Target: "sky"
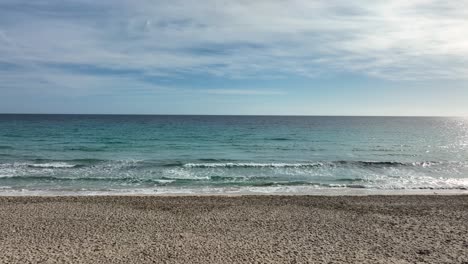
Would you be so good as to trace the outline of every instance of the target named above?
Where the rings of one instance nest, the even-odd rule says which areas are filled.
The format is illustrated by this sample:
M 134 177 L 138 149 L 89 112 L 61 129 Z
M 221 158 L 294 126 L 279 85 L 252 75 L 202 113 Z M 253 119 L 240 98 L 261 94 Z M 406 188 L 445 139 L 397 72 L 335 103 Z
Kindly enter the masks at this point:
M 321 1 L 305 0 L 233 0 L 229 1 L 215 0 L 192 1 L 166 0 L 145 1 L 133 0 L 0 0 L 0 113 L 177 114 L 322 115 L 429 115 L 468 116 L 468 0 L 449 1 L 431 0 L 362 0 L 358 1 L 338 0 Z

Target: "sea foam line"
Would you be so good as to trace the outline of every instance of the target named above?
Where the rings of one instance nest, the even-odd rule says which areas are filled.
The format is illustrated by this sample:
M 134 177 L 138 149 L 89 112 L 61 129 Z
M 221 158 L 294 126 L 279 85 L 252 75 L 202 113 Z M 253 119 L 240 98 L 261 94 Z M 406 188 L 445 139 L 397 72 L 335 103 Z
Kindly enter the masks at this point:
M 187 163 L 183 165 L 183 167 L 190 168 L 265 168 L 269 167 L 274 168 L 296 168 L 305 167 L 342 166 L 368 166 L 389 167 L 400 166 L 423 167 L 429 167 L 435 165 L 442 165 L 445 163 L 441 162 L 424 161 L 418 162 L 407 162 L 409 163 L 394 161 L 325 161 L 323 162 L 297 163 L 264 163 L 244 162 L 236 163 L 232 162 L 226 163 Z M 454 162 L 447 162 L 446 165 L 464 165 Z
M 276 167 L 280 168 L 297 167 L 318 167 L 323 166 L 323 163 L 317 162 L 319 163 L 188 163 L 183 165 L 184 167 L 189 168 L 230 168 L 242 167 L 247 168 L 251 167 L 251 168 Z

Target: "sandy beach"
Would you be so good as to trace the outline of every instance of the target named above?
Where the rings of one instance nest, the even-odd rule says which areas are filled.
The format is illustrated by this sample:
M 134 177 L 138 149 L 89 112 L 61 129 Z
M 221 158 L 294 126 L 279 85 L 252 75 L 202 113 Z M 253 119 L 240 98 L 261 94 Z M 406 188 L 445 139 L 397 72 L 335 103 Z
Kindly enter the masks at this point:
M 416 195 L 412 196 L 347 196 L 343 197 L 309 196 L 208 196 L 198 197 L 190 196 L 168 197 L 143 196 L 41 197 L 0 197 L 0 263 L 468 263 L 468 195 L 440 196 Z

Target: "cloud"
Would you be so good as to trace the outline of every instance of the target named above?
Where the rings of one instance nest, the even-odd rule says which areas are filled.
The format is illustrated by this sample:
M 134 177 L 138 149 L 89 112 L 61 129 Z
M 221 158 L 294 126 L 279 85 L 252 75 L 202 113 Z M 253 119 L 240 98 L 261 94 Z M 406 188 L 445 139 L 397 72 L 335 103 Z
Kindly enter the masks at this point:
M 48 85 L 78 90 L 84 86 L 107 87 L 126 85 L 145 87 L 151 85 L 143 81 L 148 77 L 197 75 L 244 79 L 286 77 L 291 75 L 313 77 L 328 74 L 350 73 L 395 80 L 466 79 L 468 75 L 468 1 L 404 0 L 375 1 L 367 0 L 355 2 L 341 0 L 323 1 L 294 0 L 286 2 L 280 0 L 238 1 L 184 1 L 74 0 L 67 1 L 51 0 L 45 1 L 0 0 L 0 62 L 16 67 L 0 67 L 0 77 L 9 79 L 10 87 L 16 82 L 25 86 L 43 82 Z M 210 93 L 241 94 L 243 90 L 228 90 L 210 91 Z M 0 87 L 5 89 L 5 82 Z
M 203 90 L 200 90 L 200 92 L 204 93 L 222 95 L 282 95 L 286 93 L 282 91 L 272 90 L 261 90 L 255 89 L 257 90 L 248 89 L 250 90 L 244 89 L 207 89 Z

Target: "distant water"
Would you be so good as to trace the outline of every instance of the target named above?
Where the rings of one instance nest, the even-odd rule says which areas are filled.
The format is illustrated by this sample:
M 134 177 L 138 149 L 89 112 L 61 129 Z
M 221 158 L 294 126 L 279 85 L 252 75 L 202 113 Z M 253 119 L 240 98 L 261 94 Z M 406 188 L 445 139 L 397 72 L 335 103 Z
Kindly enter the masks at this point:
M 457 118 L 371 117 L 291 117 L 257 116 L 135 116 L 99 115 L 0 115 L 0 194 L 34 194 L 63 193 L 93 194 L 106 193 L 173 193 L 292 192 L 320 190 L 343 191 L 352 189 L 381 190 L 468 190 L 468 119 Z

